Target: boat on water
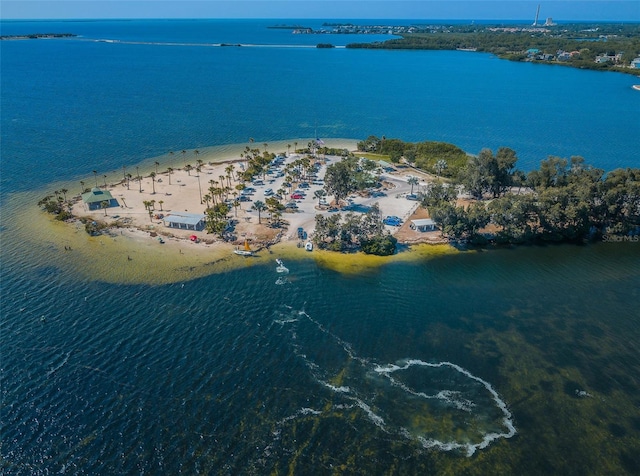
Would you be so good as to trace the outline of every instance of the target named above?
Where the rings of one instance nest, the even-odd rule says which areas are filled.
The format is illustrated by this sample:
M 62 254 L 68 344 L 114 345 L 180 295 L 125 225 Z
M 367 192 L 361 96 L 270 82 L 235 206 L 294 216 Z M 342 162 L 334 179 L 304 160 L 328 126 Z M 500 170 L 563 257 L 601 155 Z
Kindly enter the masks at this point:
M 253 255 L 253 251 L 251 249 L 249 245 L 248 240 L 245 239 L 244 248 L 236 247 L 233 252 L 238 255 L 245 256 L 251 256 Z
M 632 88 L 636 90 L 640 91 L 640 84 L 636 85 L 633 85 Z
M 275 270 L 279 273 L 287 273 L 289 272 L 288 268 L 285 267 L 283 262 L 282 260 L 277 258 L 276 260 L 275 260 L 278 265 Z
M 313 245 L 311 241 L 307 241 L 305 245 L 306 252 L 307 251 L 312 251 L 313 249 Z

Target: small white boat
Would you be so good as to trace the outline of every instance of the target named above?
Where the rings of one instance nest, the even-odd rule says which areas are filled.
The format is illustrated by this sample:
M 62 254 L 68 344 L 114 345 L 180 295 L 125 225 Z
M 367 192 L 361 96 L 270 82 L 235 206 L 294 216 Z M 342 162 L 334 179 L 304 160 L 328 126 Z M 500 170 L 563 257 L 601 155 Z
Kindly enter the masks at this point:
M 307 251 L 312 251 L 313 249 L 313 245 L 311 241 L 307 241 L 305 245 L 306 252 Z
M 285 274 L 289 272 L 288 268 L 285 267 L 281 259 L 276 259 L 276 263 L 279 265 L 276 267 L 276 271 L 279 273 L 285 273 Z
M 253 251 L 251 250 L 247 240 L 245 240 L 244 247 L 242 250 L 240 247 L 236 247 L 233 252 L 238 255 L 245 256 L 251 256 L 253 255 Z

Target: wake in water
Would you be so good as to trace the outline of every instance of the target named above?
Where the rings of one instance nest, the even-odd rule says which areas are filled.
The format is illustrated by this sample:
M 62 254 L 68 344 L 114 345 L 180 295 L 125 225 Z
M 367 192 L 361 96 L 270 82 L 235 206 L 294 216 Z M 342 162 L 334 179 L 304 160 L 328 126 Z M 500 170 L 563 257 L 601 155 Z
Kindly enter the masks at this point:
M 510 438 L 516 434 L 510 410 L 490 383 L 452 362 L 427 362 L 417 359 L 406 359 L 390 364 L 380 364 L 357 355 L 349 344 L 338 337 L 304 311 L 289 310 L 278 314 L 274 322 L 289 327 L 295 354 L 303 360 L 317 382 L 335 395 L 333 409 L 351 409 L 365 415 L 366 419 L 387 434 L 416 442 L 425 448 L 446 451 L 460 451 L 469 456 L 500 438 Z M 306 418 L 309 414 L 322 415 L 325 411 L 306 408 L 278 423 L 279 427 L 274 434 L 276 438 L 284 425 L 297 418 Z

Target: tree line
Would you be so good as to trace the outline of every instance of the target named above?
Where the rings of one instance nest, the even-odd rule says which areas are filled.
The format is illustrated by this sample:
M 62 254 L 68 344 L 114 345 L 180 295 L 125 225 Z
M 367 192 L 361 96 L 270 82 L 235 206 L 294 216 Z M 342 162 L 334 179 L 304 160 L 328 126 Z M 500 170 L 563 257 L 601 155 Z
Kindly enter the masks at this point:
M 427 208 L 444 235 L 454 240 L 466 240 L 472 243 L 482 244 L 487 242 L 487 235 L 481 232 L 490 224 L 496 228 L 492 235 L 497 243 L 580 242 L 598 239 L 605 235 L 634 236 L 640 235 L 640 168 L 617 169 L 605 174 L 604 170 L 587 165 L 582 157 L 563 158 L 551 157 L 541 162 L 540 168 L 526 173 L 515 169 L 516 157 L 514 152 L 507 148 L 501 148 L 495 155 L 489 150 L 484 150 L 476 157 L 470 158 L 459 182 L 445 183 L 438 181 L 428 186 L 422 195 L 422 205 Z M 466 206 L 457 205 L 458 190 L 464 190 L 476 200 Z

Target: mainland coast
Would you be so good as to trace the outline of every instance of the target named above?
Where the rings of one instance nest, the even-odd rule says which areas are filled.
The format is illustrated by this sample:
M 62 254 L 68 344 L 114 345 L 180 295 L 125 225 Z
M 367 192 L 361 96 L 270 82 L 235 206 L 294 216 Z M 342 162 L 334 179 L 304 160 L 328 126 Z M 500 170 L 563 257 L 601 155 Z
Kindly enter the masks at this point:
M 161 284 L 180 282 L 211 274 L 272 262 L 277 258 L 285 260 L 314 259 L 319 265 L 345 273 L 362 273 L 394 260 L 411 260 L 458 252 L 436 232 L 419 233 L 409 228 L 410 219 L 427 217 L 416 201 L 406 199 L 412 187 L 407 183 L 408 176 L 418 176 L 422 185 L 432 179 L 429 175 L 413 169 L 387 170 L 381 174 L 382 191 L 374 195 L 351 195 L 346 203 L 336 204 L 329 195 L 322 206 L 313 193 L 320 188 L 326 167 L 341 157 L 317 155 L 314 160 L 320 163 L 316 184 L 310 184 L 303 198 L 295 200 L 297 208 L 286 210 L 282 215 L 283 226 L 272 228 L 268 211 L 258 212 L 251 207 L 257 199 L 264 202 L 266 189 L 282 190 L 284 178 L 266 175 L 263 185 L 246 183 L 256 189 L 249 199 L 230 209 L 229 216 L 233 222 L 232 241 L 204 231 L 169 228 L 165 219 L 173 213 L 204 213 L 206 208 L 204 197 L 215 183 L 226 183 L 237 194 L 235 187 L 240 182 L 235 176 L 245 165 L 242 153 L 246 144 L 175 152 L 146 160 L 141 163 L 105 174 L 98 171 L 73 183 L 49 185 L 45 193 L 65 189 L 69 200 L 73 196 L 72 220 L 64 222 L 57 221 L 33 205 L 34 194 L 13 198 L 19 202 L 30 201 L 28 212 L 24 213 L 24 203 L 15 203 L 23 211 L 15 215 L 15 246 L 23 249 L 16 252 L 37 256 L 42 263 L 83 275 L 87 279 L 107 282 Z M 391 257 L 370 256 L 363 253 L 347 254 L 320 250 L 306 251 L 297 231 L 301 227 L 309 237 L 313 236 L 316 214 L 340 213 L 365 210 L 376 202 L 384 216 L 396 216 L 402 219 L 402 227 L 386 227 L 398 239 L 399 251 Z M 108 191 L 117 202 L 115 206 L 90 210 L 80 198 L 80 190 L 95 188 Z M 285 165 L 307 154 L 286 150 L 307 144 L 307 138 L 268 144 L 269 150 L 285 155 Z M 355 151 L 357 141 L 349 139 L 326 139 L 325 147 Z M 237 255 L 232 251 L 246 241 L 255 253 L 250 258 Z M 86 221 L 96 222 L 102 230 L 93 237 L 85 231 Z M 301 184 L 293 183 L 282 200 L 290 202 L 291 193 Z M 195 169 L 196 160 L 201 162 L 200 174 Z

